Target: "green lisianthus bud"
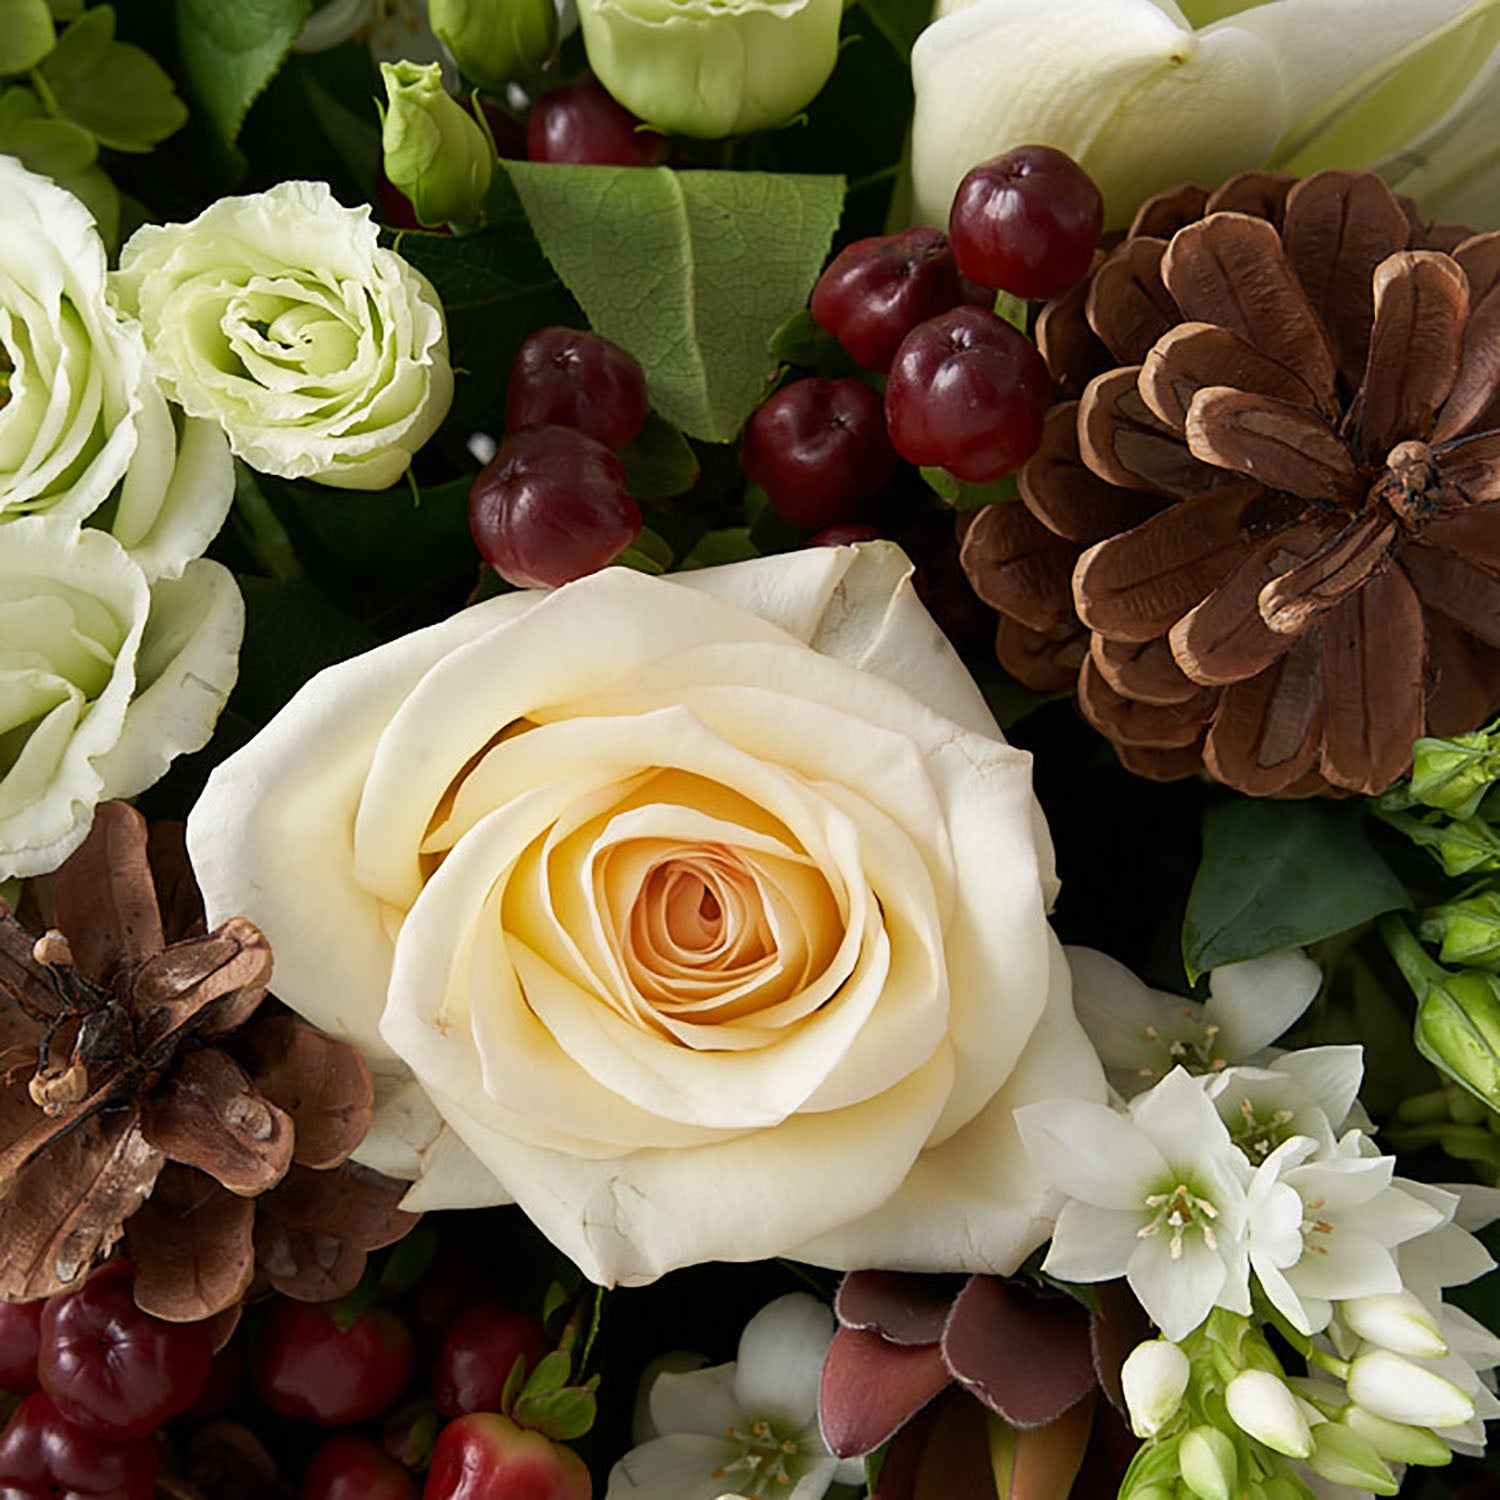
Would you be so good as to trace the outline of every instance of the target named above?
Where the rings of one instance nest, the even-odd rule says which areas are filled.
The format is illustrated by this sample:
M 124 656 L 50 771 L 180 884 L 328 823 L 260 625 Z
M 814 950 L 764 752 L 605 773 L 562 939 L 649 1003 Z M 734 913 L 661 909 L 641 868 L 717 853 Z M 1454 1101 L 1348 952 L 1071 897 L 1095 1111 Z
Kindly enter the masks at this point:
M 814 98 L 832 72 L 838 51 L 842 0 L 579 0 L 580 19 L 590 66 L 616 101 L 658 130 L 716 139 L 785 123 Z
M 470 226 L 476 221 L 494 170 L 494 151 L 482 127 L 443 89 L 440 64 L 419 65 L 404 61 L 380 64 L 388 95 L 382 133 L 385 172 L 391 183 L 411 201 L 418 220 L 425 225 Z
M 1424 915 L 1420 935 L 1427 942 L 1441 945 L 1439 956 L 1444 963 L 1500 971 L 1500 889 L 1492 889 L 1433 908 Z
M 511 78 L 536 70 L 550 57 L 557 39 L 557 12 L 552 0 L 429 0 L 429 19 L 432 30 L 448 49 L 464 76 L 489 91 L 500 91 Z
M 1414 1037 L 1421 1052 L 1494 1108 L 1500 1108 L 1500 978 L 1477 970 L 1448 975 L 1445 981 L 1431 983 L 1420 1001 Z
M 1178 1453 L 1182 1479 L 1192 1494 L 1202 1500 L 1233 1500 L 1238 1468 L 1234 1445 L 1226 1434 L 1214 1427 L 1205 1424 L 1194 1428 L 1184 1435 Z
M 1410 789 L 1413 798 L 1429 806 L 1444 810 L 1458 818 L 1467 818 L 1473 814 L 1490 786 L 1500 777 L 1500 725 L 1448 739 L 1422 738 L 1415 743 Z

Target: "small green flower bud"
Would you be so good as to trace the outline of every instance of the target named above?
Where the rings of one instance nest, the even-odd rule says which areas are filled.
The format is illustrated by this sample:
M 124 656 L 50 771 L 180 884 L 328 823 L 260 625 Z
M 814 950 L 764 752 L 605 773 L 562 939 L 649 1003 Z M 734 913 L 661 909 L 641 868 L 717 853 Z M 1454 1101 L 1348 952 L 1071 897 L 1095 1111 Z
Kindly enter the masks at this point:
M 1444 963 L 1500 971 L 1500 889 L 1491 889 L 1432 909 L 1425 914 L 1421 926 L 1421 935 L 1425 942 L 1441 944 L 1440 957 Z
M 1348 1407 L 1341 1420 L 1348 1428 L 1368 1441 L 1383 1459 L 1392 1462 L 1438 1467 L 1451 1463 L 1452 1451 L 1444 1441 L 1428 1428 L 1389 1421 L 1358 1405 Z
M 1313 1428 L 1314 1450 L 1307 1463 L 1316 1474 L 1335 1483 L 1385 1496 L 1398 1494 L 1399 1484 L 1373 1444 L 1367 1439 L 1341 1423 L 1327 1422 Z
M 1494 1107 L 1500 1107 L 1500 975 L 1472 970 L 1431 979 L 1420 998 L 1414 1038 L 1422 1053 Z
M 479 124 L 443 89 L 440 64 L 419 65 L 404 61 L 380 64 L 388 98 L 382 133 L 385 172 L 391 183 L 411 201 L 418 220 L 425 225 L 470 226 L 477 220 L 494 168 L 493 148 Z
M 1286 1456 L 1299 1459 L 1308 1458 L 1313 1446 L 1309 1425 L 1300 1403 L 1284 1381 L 1266 1371 L 1253 1368 L 1242 1372 L 1229 1382 L 1224 1393 L 1229 1415 L 1241 1430 L 1273 1450 Z
M 498 93 L 512 78 L 538 70 L 552 54 L 557 38 L 557 12 L 552 0 L 429 0 L 429 19 L 433 32 L 448 48 L 463 75 L 482 88 Z
M 1182 1439 L 1178 1454 L 1182 1480 L 1199 1500 L 1231 1500 L 1235 1493 L 1237 1462 L 1233 1443 L 1226 1434 L 1211 1426 L 1203 1425 L 1190 1430 Z
M 1457 877 L 1476 872 L 1500 869 L 1500 831 L 1477 816 L 1454 821 L 1437 830 L 1430 842 L 1447 875 Z
M 591 67 L 614 99 L 654 128 L 704 138 L 716 138 L 784 124 L 813 99 L 832 72 L 838 53 L 842 0 L 579 0 L 580 21 Z
M 1475 732 L 1447 739 L 1420 738 L 1415 744 L 1410 789 L 1413 798 L 1429 806 L 1444 810 L 1458 818 L 1467 818 L 1473 814 L 1489 788 L 1500 775 L 1500 723 Z

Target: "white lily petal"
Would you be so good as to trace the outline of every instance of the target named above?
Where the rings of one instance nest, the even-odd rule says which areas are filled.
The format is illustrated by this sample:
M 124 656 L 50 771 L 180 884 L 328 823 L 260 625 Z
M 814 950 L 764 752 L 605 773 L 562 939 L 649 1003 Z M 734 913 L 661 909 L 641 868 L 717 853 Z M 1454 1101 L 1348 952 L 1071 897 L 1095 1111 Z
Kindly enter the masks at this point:
M 1223 1056 L 1242 1061 L 1274 1041 L 1303 1014 L 1321 988 L 1322 970 L 1298 948 L 1234 964 L 1219 966 L 1210 972 L 1210 998 L 1204 1008 L 1205 1020 L 1220 1027 L 1220 1045 Z
M 776 1429 L 799 1430 L 816 1420 L 823 1360 L 833 1335 L 833 1317 L 827 1306 L 807 1294 L 793 1293 L 775 1300 L 752 1318 L 741 1334 L 735 1368 L 735 1390 L 740 1409 L 752 1419 L 769 1420 Z
M 733 1362 L 705 1368 L 660 1372 L 651 1383 L 647 1397 L 650 1419 L 658 1434 L 688 1433 L 720 1438 L 730 1429 L 744 1425 L 748 1409 L 739 1401 L 736 1392 L 736 1368 Z

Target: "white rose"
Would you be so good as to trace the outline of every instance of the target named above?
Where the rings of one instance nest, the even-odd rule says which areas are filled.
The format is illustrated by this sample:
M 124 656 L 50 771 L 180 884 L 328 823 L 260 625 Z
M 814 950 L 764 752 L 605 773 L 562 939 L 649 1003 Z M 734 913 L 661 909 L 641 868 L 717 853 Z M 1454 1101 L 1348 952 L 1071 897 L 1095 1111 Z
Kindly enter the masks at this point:
M 1211 5 L 1135 0 L 939 0 L 936 17 L 913 47 L 914 112 L 912 150 L 915 217 L 942 226 L 958 183 L 969 168 L 1014 146 L 1037 141 L 1074 155 L 1098 182 L 1106 201 L 1107 227 L 1124 227 L 1146 196 L 1187 179 L 1211 186 L 1242 169 L 1269 165 L 1303 175 L 1325 166 L 1380 169 L 1402 188 L 1436 187 L 1456 201 L 1467 177 L 1490 185 L 1484 225 L 1494 221 L 1492 132 L 1468 131 L 1466 122 L 1494 100 L 1500 65 L 1500 26 L 1491 0 L 1219 0 Z
M 220 199 L 190 223 L 142 227 L 127 241 L 111 284 L 122 304 L 142 320 L 153 370 L 166 393 L 191 414 L 219 422 L 235 452 L 256 469 L 290 478 L 313 478 L 335 487 L 377 490 L 394 482 L 444 418 L 453 386 L 441 305 L 430 284 L 394 252 L 381 248 L 368 207 L 344 209 L 322 183 L 284 182 L 259 195 Z
M 828 1264 L 1009 1272 L 1049 1232 L 1050 1193 L 1028 1165 L 1011 1118 L 1017 1104 L 1055 1095 L 1103 1099 L 1101 1068 L 1070 1011 L 1068 971 L 1044 915 L 1055 886 L 1048 837 L 1030 787 L 1029 757 L 1005 744 L 977 691 L 909 587 L 909 563 L 892 544 L 803 552 L 661 579 L 613 568 L 555 591 L 508 594 L 318 675 L 252 743 L 217 769 L 189 822 L 189 845 L 213 922 L 239 911 L 265 930 L 277 953 L 278 994 L 317 1024 L 360 1045 L 389 1083 L 365 1159 L 419 1178 L 409 1201 L 428 1208 L 515 1200 L 589 1276 L 638 1283 L 686 1263 L 792 1253 Z
M 98 800 L 136 794 L 162 774 L 172 757 L 205 744 L 233 681 L 244 610 L 231 574 L 217 564 L 198 558 L 179 569 L 178 576 L 150 582 L 140 565 L 107 532 L 74 526 L 61 517 L 24 517 L 0 527 L 0 880 L 52 871 L 85 839 Z

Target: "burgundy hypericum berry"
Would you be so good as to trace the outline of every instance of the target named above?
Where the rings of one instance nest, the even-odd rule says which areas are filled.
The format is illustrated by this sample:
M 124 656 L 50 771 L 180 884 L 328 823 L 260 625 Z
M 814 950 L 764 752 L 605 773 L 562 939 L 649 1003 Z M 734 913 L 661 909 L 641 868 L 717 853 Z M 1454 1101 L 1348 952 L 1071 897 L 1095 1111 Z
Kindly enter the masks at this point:
M 1050 298 L 1072 286 L 1087 273 L 1103 222 L 1103 199 L 1091 178 L 1068 155 L 1050 147 L 1029 144 L 972 168 L 960 183 L 950 211 L 949 237 L 959 269 L 974 282 L 1032 299 Z
M 509 432 L 532 426 L 553 425 L 576 428 L 611 449 L 621 449 L 640 433 L 648 414 L 647 388 L 641 366 L 629 353 L 595 333 L 561 327 L 546 327 L 530 335 L 519 348 L 510 372 L 506 393 L 506 424 Z
M 367 1307 L 347 1329 L 338 1327 L 327 1306 L 282 1299 L 275 1305 L 252 1363 L 252 1384 L 263 1403 L 282 1415 L 335 1427 L 365 1421 L 390 1409 L 409 1385 L 414 1367 L 413 1339 L 405 1324 L 386 1307 Z
M 491 1301 L 470 1307 L 455 1317 L 446 1330 L 432 1377 L 433 1394 L 441 1410 L 450 1417 L 481 1411 L 497 1411 L 513 1366 L 519 1358 L 528 1373 L 548 1351 L 540 1320 Z
M 526 142 L 528 159 L 539 162 L 633 166 L 659 166 L 671 152 L 671 139 L 640 127 L 642 123 L 614 100 L 592 74 L 585 73 L 572 81 L 546 93 L 535 101 L 528 121 Z
M 19 1395 L 34 1391 L 38 1386 L 37 1369 L 40 1335 L 40 1325 L 44 1303 L 39 1300 L 25 1303 L 0 1302 L 0 1389 Z
M 953 307 L 963 300 L 962 282 L 945 234 L 933 227 L 917 226 L 897 234 L 863 239 L 850 244 L 826 267 L 813 291 L 810 306 L 815 322 L 835 337 L 857 363 L 870 370 L 887 372 L 900 342 L 916 325 Z
M 64 1497 L 68 1500 L 152 1500 L 160 1459 L 159 1445 L 151 1436 L 120 1444 L 87 1433 L 65 1420 L 47 1395 L 39 1391 L 26 1399 L 13 1415 L 0 1438 L 0 1494 L 8 1500 L 41 1500 L 45 1497 Z
M 138 1309 L 133 1298 L 134 1270 L 127 1261 L 113 1260 L 96 1270 L 81 1287 L 48 1298 L 42 1317 L 38 1372 L 40 1383 L 65 1418 L 75 1426 L 120 1443 L 148 1436 L 166 1419 L 191 1406 L 206 1386 L 213 1354 L 211 1333 L 206 1323 L 168 1323 Z
M 885 392 L 885 412 L 892 445 L 909 462 L 943 467 L 967 482 L 989 482 L 1013 472 L 1039 448 L 1051 387 L 1047 368 L 1034 344 L 1004 320 L 979 308 L 961 307 L 919 326 L 904 340 L 893 365 Z
M 843 546 L 881 539 L 883 535 L 877 528 L 861 523 L 850 523 L 846 522 L 824 528 L 807 539 L 806 546 Z
M 469 514 L 471 533 L 482 556 L 507 581 L 522 587 L 553 587 L 589 574 L 608 564 L 638 537 L 642 524 L 639 506 L 628 493 L 624 468 L 612 450 L 574 429 L 550 426 L 525 430 L 507 439 L 474 481 L 470 491 Z
M 587 1468 L 575 1452 L 535 1431 L 521 1429 L 505 1417 L 491 1412 L 464 1416 L 448 1424 L 439 1435 L 423 1493 L 423 1500 L 590 1500 L 592 1489 Z
M 898 460 L 887 436 L 879 393 L 859 379 L 829 381 L 809 378 L 785 386 L 754 412 L 745 429 L 740 456 L 747 476 L 765 490 L 779 515 L 793 525 L 817 529 L 849 519 L 862 502 L 879 490 L 894 473 Z
M 352 1433 L 341 1433 L 332 1437 L 317 1450 L 308 1466 L 299 1494 L 299 1500 L 416 1500 L 417 1489 L 408 1471 L 390 1458 L 378 1444 L 365 1437 Z

